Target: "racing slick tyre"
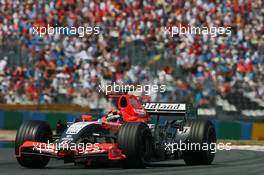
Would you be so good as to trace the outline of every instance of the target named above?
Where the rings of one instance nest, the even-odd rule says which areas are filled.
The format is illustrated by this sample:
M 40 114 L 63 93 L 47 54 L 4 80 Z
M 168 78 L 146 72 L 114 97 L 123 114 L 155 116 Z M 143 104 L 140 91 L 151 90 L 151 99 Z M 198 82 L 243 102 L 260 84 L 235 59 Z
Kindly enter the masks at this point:
M 52 138 L 52 132 L 50 127 L 46 122 L 42 121 L 29 120 L 22 123 L 22 124 L 18 130 L 16 135 L 15 146 L 15 151 L 17 156 L 19 153 L 19 148 L 24 142 L 25 141 L 36 141 L 46 143 Z M 50 157 L 46 156 L 37 155 L 29 154 L 21 154 L 20 157 L 17 157 L 17 160 L 21 166 L 29 168 L 43 168 L 46 166 L 50 159 Z
M 124 168 L 145 168 L 148 163 L 150 160 L 152 153 L 153 144 L 153 140 L 151 132 L 149 128 L 145 123 L 134 122 L 130 122 L 122 125 L 119 130 L 117 138 L 117 142 L 120 148 L 126 156 L 126 158 L 123 162 Z
M 185 126 L 191 127 L 190 128 L 190 132 L 186 142 L 189 147 L 189 148 L 184 151 L 183 152 L 183 158 L 186 164 L 189 165 L 207 165 L 211 164 L 214 159 L 216 150 L 216 133 L 212 123 L 210 121 L 198 120 L 191 120 L 187 121 Z

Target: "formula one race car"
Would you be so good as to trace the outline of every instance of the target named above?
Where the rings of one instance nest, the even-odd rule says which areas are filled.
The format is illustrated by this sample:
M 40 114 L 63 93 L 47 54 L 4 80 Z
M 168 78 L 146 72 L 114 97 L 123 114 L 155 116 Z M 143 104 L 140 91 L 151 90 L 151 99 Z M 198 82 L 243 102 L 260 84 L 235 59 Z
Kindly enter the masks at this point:
M 192 119 L 194 108 L 188 104 L 160 103 L 148 102 L 142 103 L 148 97 L 129 95 L 113 95 L 112 98 L 118 98 L 117 109 L 113 110 L 98 120 L 93 121 L 92 116 L 84 115 L 80 117 L 80 119 L 66 125 L 58 130 L 58 134 L 53 134 L 49 125 L 43 121 L 25 121 L 19 128 L 16 136 L 15 147 L 16 156 L 17 160 L 21 166 L 31 168 L 44 168 L 51 158 L 62 160 L 66 163 L 83 164 L 91 164 L 91 162 L 117 162 L 128 168 L 142 168 L 148 166 L 151 162 L 172 159 L 177 159 L 182 158 L 187 165 L 207 165 L 211 164 L 215 156 L 216 138 L 215 129 L 210 121 Z

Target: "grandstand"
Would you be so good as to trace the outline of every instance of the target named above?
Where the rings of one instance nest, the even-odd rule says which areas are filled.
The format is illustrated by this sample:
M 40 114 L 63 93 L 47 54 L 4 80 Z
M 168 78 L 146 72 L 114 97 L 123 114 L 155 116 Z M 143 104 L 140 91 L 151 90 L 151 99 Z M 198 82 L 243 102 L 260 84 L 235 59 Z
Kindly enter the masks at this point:
M 231 118 L 247 119 L 251 117 L 264 118 L 264 26 L 263 21 L 264 16 L 263 1 L 211 0 L 184 1 L 180 0 L 145 0 L 125 1 L 70 0 L 64 1 L 60 0 L 38 1 L 24 0 L 26 1 L 12 0 L 8 1 L 2 0 L 0 4 L 0 96 L 0 102 L 8 104 L 43 104 L 62 103 L 88 105 L 92 108 L 104 108 L 106 103 L 104 94 L 100 94 L 97 90 L 99 84 L 110 84 L 114 82 L 128 84 L 145 84 L 154 83 L 167 85 L 167 91 L 162 94 L 153 94 L 154 100 L 165 101 L 191 102 L 199 108 L 198 113 L 202 116 L 215 116 L 219 113 L 224 113 Z M 100 26 L 100 34 L 96 35 L 81 37 L 69 35 L 47 35 L 40 37 L 29 32 L 33 26 L 46 26 L 47 24 L 61 26 Z M 197 26 L 218 26 L 231 27 L 232 35 L 220 35 L 214 37 L 199 35 L 178 35 L 174 37 L 164 35 L 163 28 L 179 24 Z

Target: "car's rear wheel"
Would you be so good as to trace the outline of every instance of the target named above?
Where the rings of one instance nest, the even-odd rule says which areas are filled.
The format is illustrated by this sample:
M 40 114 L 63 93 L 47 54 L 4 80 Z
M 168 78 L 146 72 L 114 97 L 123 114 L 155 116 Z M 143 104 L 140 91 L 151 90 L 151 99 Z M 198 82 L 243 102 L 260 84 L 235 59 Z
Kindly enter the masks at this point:
M 188 137 L 186 143 L 187 144 L 189 149 L 183 151 L 183 158 L 186 164 L 189 165 L 207 165 L 211 164 L 214 159 L 216 150 L 216 133 L 213 125 L 210 121 L 198 120 L 190 120 L 186 122 L 186 126 L 190 126 L 190 132 Z
M 118 133 L 117 142 L 120 148 L 126 156 L 126 158 L 123 162 L 125 168 L 142 168 L 146 167 L 146 166 L 150 160 L 152 153 L 153 144 L 153 140 L 150 129 L 149 128 L 145 123 L 138 123 L 130 122 L 122 125 Z
M 17 156 L 19 153 L 19 147 L 26 141 L 36 141 L 46 143 L 52 138 L 52 132 L 50 127 L 46 122 L 42 121 L 41 121 L 29 120 L 31 121 L 26 121 L 22 123 L 22 124 L 18 130 L 16 135 L 15 146 L 15 151 Z M 30 154 L 21 154 L 20 157 L 17 157 L 17 160 L 21 166 L 29 168 L 44 168 L 48 163 L 50 159 L 49 157 L 45 156 Z

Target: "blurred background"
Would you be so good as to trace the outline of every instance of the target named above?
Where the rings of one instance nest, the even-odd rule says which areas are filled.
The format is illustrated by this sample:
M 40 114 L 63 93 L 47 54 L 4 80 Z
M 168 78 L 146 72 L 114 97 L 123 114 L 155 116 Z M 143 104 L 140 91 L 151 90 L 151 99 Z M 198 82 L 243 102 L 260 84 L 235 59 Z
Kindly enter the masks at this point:
M 105 94 L 98 91 L 98 86 L 112 83 L 139 85 L 166 85 L 166 93 L 151 93 L 152 101 L 191 103 L 198 108 L 198 117 L 212 119 L 217 129 L 218 138 L 229 139 L 264 140 L 264 13 L 264 0 L 258 0 L 90 0 L 42 0 L 38 1 L 30 0 L 0 0 L 0 128 L 4 141 L 20 125 L 23 120 L 32 119 L 48 120 L 54 129 L 57 120 L 70 121 L 81 114 L 86 113 L 98 117 L 111 108 L 111 102 L 106 98 Z M 81 37 L 66 34 L 56 35 L 45 35 L 41 37 L 30 32 L 31 27 L 41 27 L 49 25 L 54 26 L 100 26 L 100 34 Z M 179 25 L 227 27 L 231 27 L 231 35 L 220 35 L 213 37 L 206 35 L 176 35 L 172 37 L 164 33 L 164 27 L 179 26 Z

